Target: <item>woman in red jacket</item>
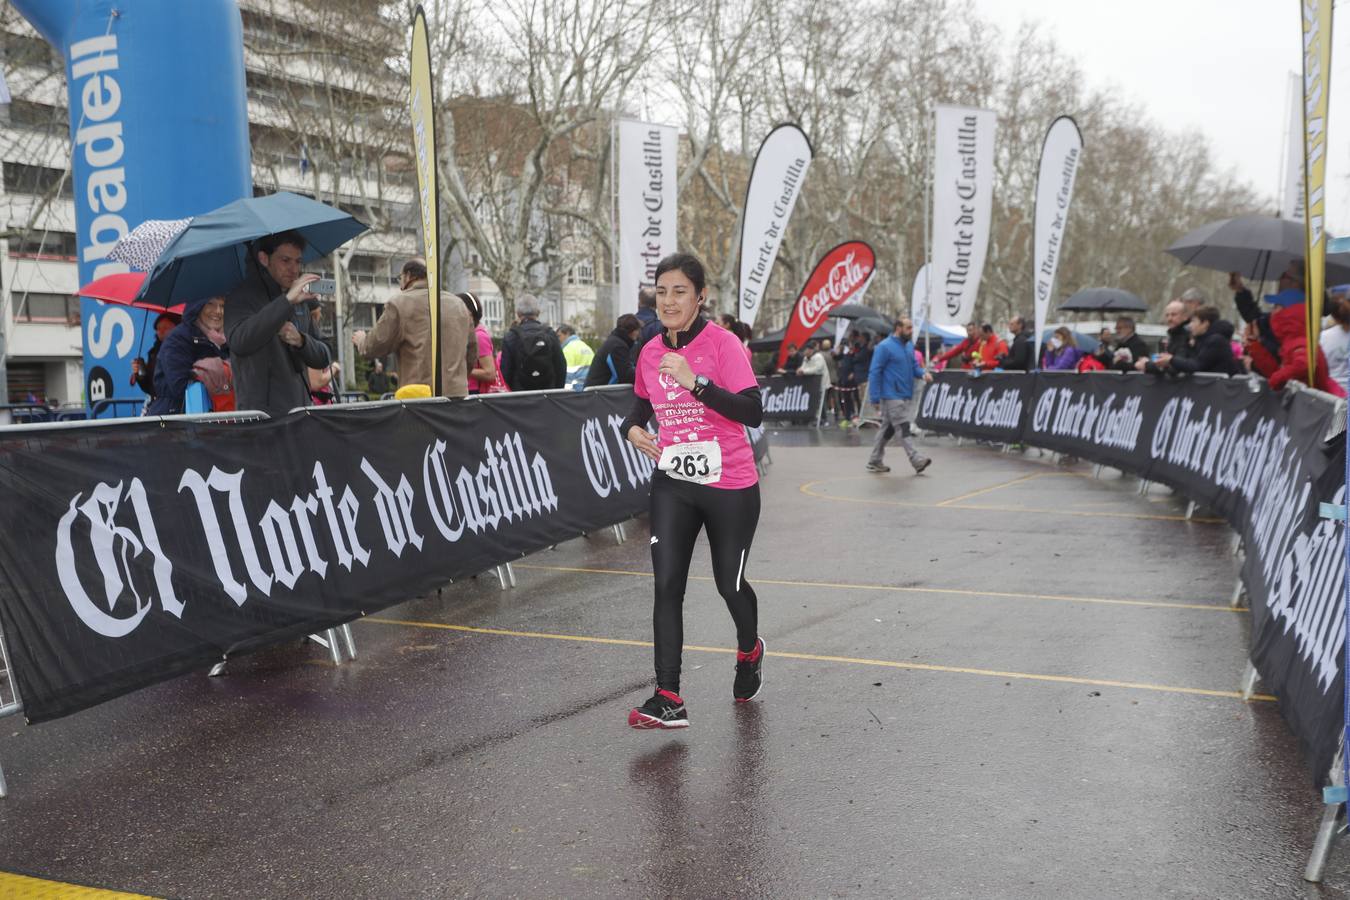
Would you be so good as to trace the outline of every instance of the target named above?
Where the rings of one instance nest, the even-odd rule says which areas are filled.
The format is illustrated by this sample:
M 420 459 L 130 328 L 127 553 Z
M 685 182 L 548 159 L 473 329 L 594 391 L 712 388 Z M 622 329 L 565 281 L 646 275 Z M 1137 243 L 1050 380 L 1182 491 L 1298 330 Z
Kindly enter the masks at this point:
M 1280 390 L 1290 380 L 1308 383 L 1308 357 L 1305 324 L 1305 304 L 1300 302 L 1281 306 L 1270 314 L 1269 322 L 1272 332 L 1279 342 L 1279 358 L 1275 357 L 1257 338 L 1255 324 L 1249 325 L 1246 352 L 1250 358 L 1253 370 L 1266 377 L 1272 390 Z M 1326 359 L 1320 348 L 1316 347 L 1316 371 L 1313 388 L 1338 396 L 1346 396 L 1345 390 L 1330 379 Z

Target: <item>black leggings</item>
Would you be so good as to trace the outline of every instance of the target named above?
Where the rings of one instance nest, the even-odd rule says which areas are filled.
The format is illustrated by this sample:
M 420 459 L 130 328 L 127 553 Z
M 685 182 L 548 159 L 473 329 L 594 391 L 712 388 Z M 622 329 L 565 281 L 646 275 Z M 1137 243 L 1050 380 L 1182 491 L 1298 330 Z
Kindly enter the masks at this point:
M 757 597 L 743 574 L 761 509 L 758 484 L 742 489 L 724 489 L 677 480 L 659 472 L 653 476 L 650 499 L 651 551 L 655 581 L 655 598 L 653 622 L 657 687 L 678 693 L 683 642 L 682 607 L 693 549 L 700 529 L 706 529 L 711 550 L 714 581 L 736 625 L 738 649 L 747 652 L 754 650 L 757 637 Z

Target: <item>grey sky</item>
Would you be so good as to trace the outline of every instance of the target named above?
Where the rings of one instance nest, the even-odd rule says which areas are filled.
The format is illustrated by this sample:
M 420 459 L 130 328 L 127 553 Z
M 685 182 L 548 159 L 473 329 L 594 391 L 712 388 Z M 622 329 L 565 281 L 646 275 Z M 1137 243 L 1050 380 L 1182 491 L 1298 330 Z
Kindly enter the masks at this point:
M 1277 195 L 1287 112 L 1287 79 L 1290 72 L 1301 73 L 1301 30 L 1298 4 L 1290 0 L 1135 0 L 1129 3 L 1084 2 L 1080 0 L 973 0 L 982 17 L 1012 35 L 1023 20 L 1036 22 L 1082 67 L 1092 88 L 1113 86 L 1144 108 L 1149 117 L 1168 130 L 1197 129 L 1206 136 L 1220 166 L 1233 169 L 1273 204 Z M 1341 20 L 1333 30 L 1327 214 L 1329 230 L 1336 235 L 1350 235 L 1350 21 Z M 1336 3 L 1337 19 L 1350 13 L 1350 4 Z M 1085 133 L 1086 153 L 1091 153 L 1092 136 Z

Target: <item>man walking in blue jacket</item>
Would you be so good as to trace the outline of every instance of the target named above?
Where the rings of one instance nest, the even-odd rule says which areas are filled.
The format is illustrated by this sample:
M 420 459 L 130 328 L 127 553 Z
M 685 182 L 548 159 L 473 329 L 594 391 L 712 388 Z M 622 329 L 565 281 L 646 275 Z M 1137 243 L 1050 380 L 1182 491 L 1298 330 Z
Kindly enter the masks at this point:
M 919 365 L 913 340 L 913 326 L 910 318 L 902 318 L 897 323 L 893 334 L 875 348 L 869 371 L 869 400 L 880 407 L 882 420 L 879 432 L 866 467 L 869 472 L 886 473 L 891 469 L 882 462 L 886 444 L 898 431 L 901 444 L 917 474 L 923 472 L 932 462 L 916 451 L 910 440 L 910 405 L 913 400 L 915 380 L 921 378 L 929 384 L 933 378 Z

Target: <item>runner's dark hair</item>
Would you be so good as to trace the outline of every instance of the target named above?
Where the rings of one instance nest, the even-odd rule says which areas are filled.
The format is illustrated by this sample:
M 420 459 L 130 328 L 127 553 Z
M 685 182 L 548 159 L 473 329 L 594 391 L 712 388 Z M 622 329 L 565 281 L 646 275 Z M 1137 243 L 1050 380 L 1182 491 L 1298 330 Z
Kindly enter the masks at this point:
M 703 296 L 706 280 L 705 271 L 703 265 L 699 259 L 691 254 L 677 252 L 669 255 L 660 260 L 656 266 L 654 278 L 658 281 L 663 274 L 669 271 L 679 270 L 693 283 L 697 295 Z

